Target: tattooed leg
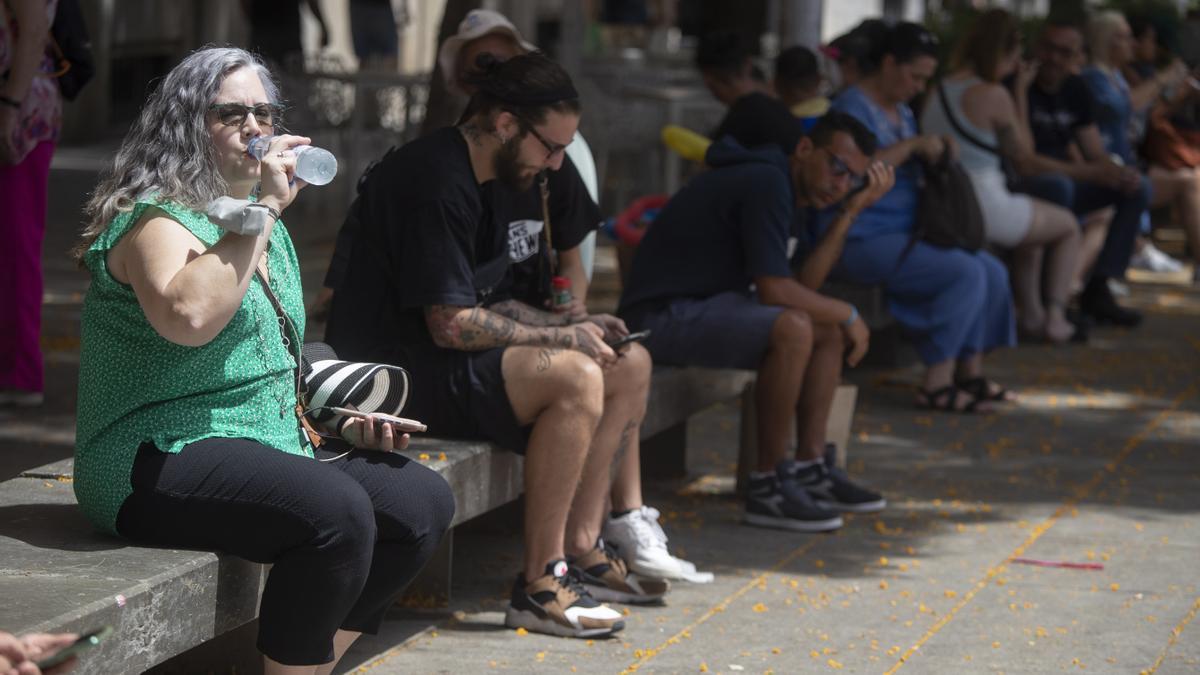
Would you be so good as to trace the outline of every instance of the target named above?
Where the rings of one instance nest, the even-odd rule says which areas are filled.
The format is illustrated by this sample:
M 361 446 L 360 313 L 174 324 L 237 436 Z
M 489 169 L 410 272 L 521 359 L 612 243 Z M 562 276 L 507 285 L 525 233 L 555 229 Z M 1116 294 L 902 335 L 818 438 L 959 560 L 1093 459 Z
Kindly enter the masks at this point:
M 604 411 L 592 441 L 568 522 L 566 544 L 568 554 L 580 554 L 594 547 L 607 509 L 609 494 L 623 458 L 635 447 L 646 406 L 649 384 L 650 360 L 647 352 L 636 344 L 616 366 L 605 374 L 605 390 Z

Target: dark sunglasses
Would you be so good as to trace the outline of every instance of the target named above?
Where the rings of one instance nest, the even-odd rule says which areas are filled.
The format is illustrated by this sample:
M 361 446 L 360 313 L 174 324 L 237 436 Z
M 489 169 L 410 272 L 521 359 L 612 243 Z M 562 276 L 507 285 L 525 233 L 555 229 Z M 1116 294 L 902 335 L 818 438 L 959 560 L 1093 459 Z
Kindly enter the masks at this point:
M 283 110 L 283 106 L 272 103 L 264 103 L 248 106 L 238 103 L 217 103 L 209 106 L 208 110 L 216 113 L 220 122 L 227 126 L 240 126 L 244 125 L 249 115 L 253 114 L 258 125 L 263 126 L 273 126 L 279 123 Z

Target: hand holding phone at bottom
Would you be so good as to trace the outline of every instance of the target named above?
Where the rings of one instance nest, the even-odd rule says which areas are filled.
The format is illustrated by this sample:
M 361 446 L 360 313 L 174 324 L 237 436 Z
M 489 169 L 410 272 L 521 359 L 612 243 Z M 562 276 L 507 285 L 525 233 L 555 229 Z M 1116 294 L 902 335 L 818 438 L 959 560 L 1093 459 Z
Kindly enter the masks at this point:
M 337 414 L 353 418 L 341 428 L 340 434 L 346 441 L 359 448 L 372 449 L 388 452 L 405 449 L 411 440 L 408 432 L 423 432 L 427 430 L 426 425 L 414 420 L 394 416 L 382 413 L 368 413 L 348 408 L 333 407 L 329 409 Z

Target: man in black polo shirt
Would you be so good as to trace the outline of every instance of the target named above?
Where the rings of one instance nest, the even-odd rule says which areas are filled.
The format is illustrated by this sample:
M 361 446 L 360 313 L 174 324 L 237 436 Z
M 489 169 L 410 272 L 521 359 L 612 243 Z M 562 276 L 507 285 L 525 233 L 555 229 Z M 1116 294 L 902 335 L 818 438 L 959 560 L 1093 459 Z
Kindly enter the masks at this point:
M 1013 81 L 1017 102 L 1026 97 L 1030 124 L 1037 154 L 1023 170 L 1034 175 L 1021 181 L 1015 189 L 1064 206 L 1081 216 L 1111 205 L 1115 210 L 1106 239 L 1080 300 L 1081 310 L 1099 321 L 1128 326 L 1137 325 L 1141 319 L 1140 313 L 1118 306 L 1107 284 L 1109 278 L 1122 279 L 1129 263 L 1141 218 L 1148 204 L 1150 191 L 1148 180 L 1133 168 L 1117 165 L 1105 150 L 1092 110 L 1092 96 L 1085 82 L 1073 70 L 1082 53 L 1083 37 L 1078 28 L 1070 23 L 1051 22 L 1044 28 L 1038 44 L 1039 70 L 1026 92 L 1019 91 L 1020 81 Z M 1070 148 L 1074 143 L 1083 155 L 1084 162 L 1072 161 Z
M 488 439 L 525 456 L 525 566 L 515 582 L 505 624 L 511 627 L 574 637 L 603 637 L 623 628 L 621 615 L 592 599 L 593 587 L 625 602 L 661 599 L 667 583 L 635 576 L 597 544 L 615 455 L 630 442 L 644 413 L 649 355 L 636 345 L 618 355 L 605 342 L 626 332 L 617 318 L 600 314 L 579 322 L 514 301 L 503 294 L 510 263 L 507 228 L 496 220 L 487 190 L 530 190 L 539 171 L 560 167 L 565 146 L 577 130 L 580 106 L 570 79 L 560 67 L 537 53 L 488 64 L 459 127 L 443 129 L 389 153 L 367 177 L 356 203 L 358 228 L 344 277 L 334 295 L 327 339 L 343 358 L 399 364 L 410 371 L 414 391 L 406 414 L 424 421 L 435 435 Z
M 752 76 L 753 68 L 749 52 L 741 43 L 737 35 L 731 32 L 718 32 L 703 36 L 696 54 L 696 62 L 706 86 L 715 97 L 728 107 L 727 113 L 710 137 L 715 141 L 729 135 L 747 149 L 772 143 L 788 154 L 802 134 L 802 124 L 781 101 L 767 93 L 767 86 Z
M 744 519 L 750 525 L 810 532 L 836 529 L 843 524 L 838 511 L 871 512 L 885 508 L 882 496 L 855 484 L 828 458 L 824 433 L 843 359 L 853 367 L 868 349 L 869 331 L 853 305 L 816 293 L 841 254 L 847 231 L 859 213 L 894 186 L 894 171 L 869 157 L 875 151 L 875 138 L 857 119 L 843 113 L 828 113 L 788 155 L 771 146 L 749 150 L 727 139 L 713 143 L 705 157 L 710 169 L 695 177 L 665 205 L 639 244 L 621 301 L 620 313 L 636 330 L 650 329 L 646 345 L 658 363 L 756 370 L 758 458 L 748 486 Z M 845 202 L 822 238 L 809 252 L 806 216 L 809 209 L 835 207 L 869 171 L 869 185 Z M 794 459 L 787 457 L 793 439 L 796 443 Z M 790 259 L 804 259 L 794 272 Z

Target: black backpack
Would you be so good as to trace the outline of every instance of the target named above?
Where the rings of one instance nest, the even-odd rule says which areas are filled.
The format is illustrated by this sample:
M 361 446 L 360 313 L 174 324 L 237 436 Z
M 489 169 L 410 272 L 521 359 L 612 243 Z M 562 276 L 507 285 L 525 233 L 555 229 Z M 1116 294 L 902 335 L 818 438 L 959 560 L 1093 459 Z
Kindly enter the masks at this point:
M 57 77 L 61 94 L 68 100 L 75 100 L 81 90 L 92 78 L 95 72 L 94 60 L 89 35 L 78 0 L 59 0 L 53 23 L 50 31 L 53 42 L 54 57 L 59 74 Z
M 925 164 L 924 182 L 919 195 L 914 232 L 914 240 L 918 238 L 935 245 L 948 248 L 961 248 L 973 252 L 982 248 L 985 243 L 984 218 L 970 178 L 958 162 L 949 158 L 949 153 L 945 152 L 937 162 Z

